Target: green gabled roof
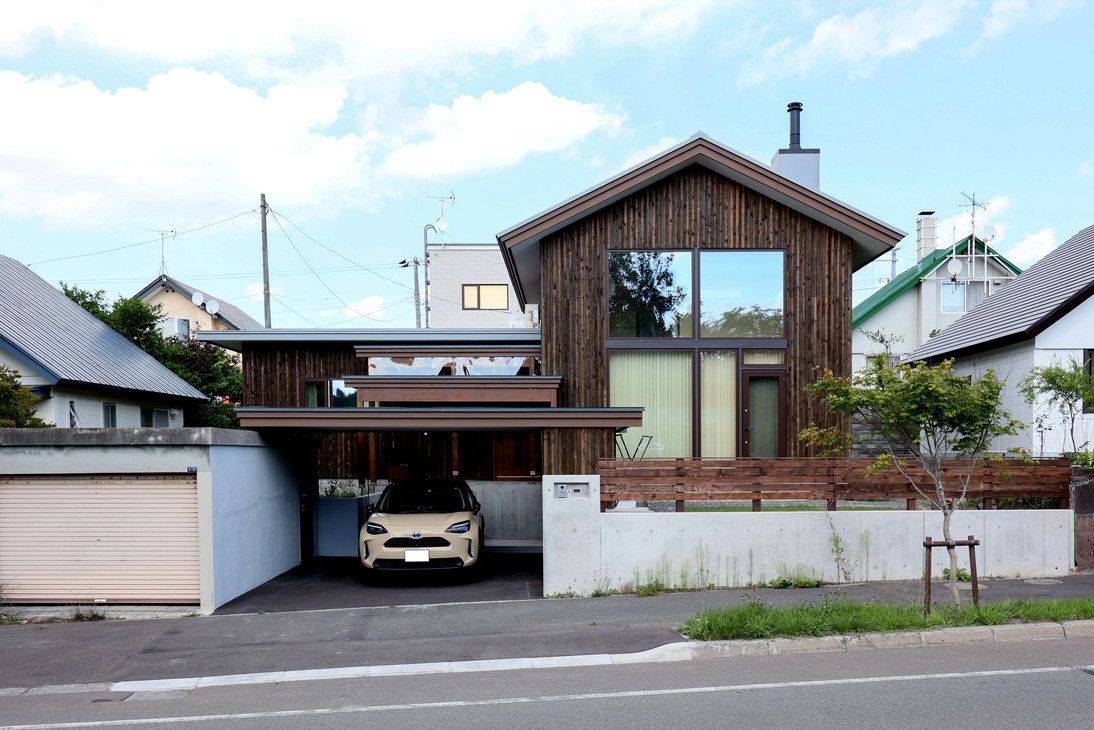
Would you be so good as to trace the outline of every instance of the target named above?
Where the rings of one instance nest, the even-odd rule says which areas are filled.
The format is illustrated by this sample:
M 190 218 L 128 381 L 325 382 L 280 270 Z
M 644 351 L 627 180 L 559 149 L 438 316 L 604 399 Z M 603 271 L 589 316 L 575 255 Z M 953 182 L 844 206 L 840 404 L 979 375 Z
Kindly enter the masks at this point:
M 902 272 L 853 308 L 852 315 L 852 328 L 856 329 L 895 300 L 918 284 L 945 262 L 952 252 L 951 247 L 937 249 L 925 257 L 916 265 Z M 999 263 L 1017 276 L 1022 273 L 1020 269 L 981 240 L 976 238 L 976 253 L 986 253 L 995 257 Z M 963 254 L 968 250 L 970 237 L 966 238 L 956 244 L 956 254 Z

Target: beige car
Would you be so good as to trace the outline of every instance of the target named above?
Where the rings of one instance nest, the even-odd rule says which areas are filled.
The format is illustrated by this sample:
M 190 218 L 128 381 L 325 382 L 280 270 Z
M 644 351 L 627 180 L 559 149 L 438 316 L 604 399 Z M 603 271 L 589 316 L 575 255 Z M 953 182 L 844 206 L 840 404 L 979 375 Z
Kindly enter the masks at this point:
M 479 561 L 483 547 L 484 528 L 480 505 L 474 493 L 462 479 L 395 482 L 387 486 L 374 506 L 370 508 L 359 534 L 359 555 L 365 568 L 379 570 L 420 570 L 470 568 Z

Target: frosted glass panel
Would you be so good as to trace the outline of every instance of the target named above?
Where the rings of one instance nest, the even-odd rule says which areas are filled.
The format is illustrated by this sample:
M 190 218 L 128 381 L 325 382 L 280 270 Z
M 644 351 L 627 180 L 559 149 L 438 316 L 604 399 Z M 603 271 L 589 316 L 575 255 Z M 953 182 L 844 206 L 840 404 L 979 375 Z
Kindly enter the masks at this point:
M 736 354 L 731 351 L 703 351 L 700 356 L 700 395 L 701 457 L 735 457 L 737 453 L 737 373 Z
M 691 352 L 613 352 L 610 356 L 610 406 L 640 406 L 645 408 L 642 427 L 630 428 L 623 437 L 629 449 L 635 449 L 643 435 L 651 435 L 649 447 L 645 455 L 650 458 L 692 456 L 692 382 Z

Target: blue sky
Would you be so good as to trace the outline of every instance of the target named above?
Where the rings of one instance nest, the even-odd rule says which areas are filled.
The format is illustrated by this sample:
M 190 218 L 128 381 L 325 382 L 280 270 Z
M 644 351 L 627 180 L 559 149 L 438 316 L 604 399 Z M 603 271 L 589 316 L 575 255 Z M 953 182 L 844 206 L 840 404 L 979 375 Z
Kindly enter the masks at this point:
M 910 234 L 898 249 L 901 270 L 913 262 L 916 213 L 937 210 L 940 240 L 968 233 L 965 192 L 988 204 L 977 223 L 996 228 L 992 245 L 1024 267 L 1094 221 L 1094 97 L 1089 70 L 1094 67 L 1094 14 L 1087 3 L 1067 0 L 752 3 L 681 0 L 419 3 L 372 9 L 373 3 L 275 2 L 257 3 L 51 2 L 0 10 L 0 250 L 50 280 L 130 296 L 159 274 L 162 246 L 167 273 L 262 319 L 258 196 L 264 192 L 275 216 L 268 222 L 274 326 L 413 326 L 412 278 L 397 262 L 421 253 L 424 227 L 444 208 L 448 242 L 481 242 L 699 131 L 765 164 L 787 141 L 787 101 L 803 101 L 802 143 L 821 150 L 821 190 Z M 855 277 L 859 300 L 890 272 L 887 258 Z

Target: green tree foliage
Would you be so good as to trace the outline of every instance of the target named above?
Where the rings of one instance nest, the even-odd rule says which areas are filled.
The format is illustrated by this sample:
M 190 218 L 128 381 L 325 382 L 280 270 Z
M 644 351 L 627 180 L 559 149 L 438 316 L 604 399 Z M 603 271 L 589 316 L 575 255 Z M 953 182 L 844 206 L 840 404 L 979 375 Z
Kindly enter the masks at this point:
M 618 252 L 609 255 L 609 278 L 611 289 L 609 300 L 609 325 L 612 336 L 649 337 L 671 336 L 675 323 L 676 308 L 688 297 L 684 289 L 676 280 L 672 268 L 673 254 L 660 252 Z
M 32 391 L 21 383 L 19 374 L 16 370 L 0 364 L 0 428 L 50 428 L 50 424 L 35 416 L 35 406 L 41 399 L 34 395 Z
M 108 303 L 102 290 L 91 292 L 62 284 L 65 294 L 207 396 L 206 402 L 185 406 L 184 421 L 188 426 L 208 426 L 226 428 L 240 428 L 233 406 L 242 401 L 243 381 L 237 357 L 211 344 L 195 340 L 181 340 L 175 337 L 164 338 L 158 328 L 163 315 L 160 305 L 151 306 L 135 298 L 129 299 L 121 297 L 112 304 Z
M 232 405 L 242 403 L 243 381 L 237 357 L 212 344 L 197 340 L 183 340 L 173 337 L 162 341 L 160 362 L 210 398 L 207 402 L 185 407 L 184 419 L 187 424 L 228 428 L 240 428 L 239 422 Z
M 1034 366 L 1019 382 L 1019 390 L 1027 402 L 1032 406 L 1039 398 L 1044 397 L 1048 406 L 1057 410 L 1068 427 L 1072 453 L 1077 453 L 1086 448 L 1087 443 L 1077 444 L 1076 425 L 1078 417 L 1083 413 L 1084 404 L 1094 404 L 1094 376 L 1091 371 L 1089 362 L 1082 363 L 1071 357 L 1065 366 L 1054 361 L 1050 366 Z
M 739 306 L 703 321 L 703 336 L 738 337 L 782 337 L 784 333 L 784 320 L 782 308 L 766 308 L 755 304 L 750 307 Z
M 135 298 L 129 299 L 120 296 L 114 303 L 107 303 L 104 290 L 92 292 L 66 285 L 62 281 L 62 289 L 67 296 L 146 352 L 157 358 L 164 339 L 159 329 L 159 324 L 163 317 L 160 305 L 151 306 Z
M 1001 406 L 1002 383 L 990 369 L 979 378 L 970 378 L 956 374 L 949 359 L 934 367 L 922 362 L 912 364 L 894 364 L 886 352 L 872 359 L 867 367 L 849 377 L 838 377 L 828 370 L 821 371 L 817 380 L 808 389 L 812 396 L 822 398 L 830 411 L 857 417 L 885 442 L 886 451 L 875 464 L 876 469 L 895 468 L 905 477 L 917 492 L 943 514 L 943 540 L 952 541 L 950 526 L 952 514 L 965 498 L 974 467 L 986 456 L 989 445 L 996 436 L 1016 433 L 1019 425 Z M 948 547 L 950 561 L 950 595 L 956 605 L 960 602 L 956 587 L 957 557 L 955 547 Z M 929 488 L 922 488 L 908 467 L 909 463 L 922 469 L 930 484 Z M 943 471 L 943 460 L 956 460 L 962 467 L 956 473 Z

